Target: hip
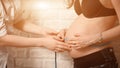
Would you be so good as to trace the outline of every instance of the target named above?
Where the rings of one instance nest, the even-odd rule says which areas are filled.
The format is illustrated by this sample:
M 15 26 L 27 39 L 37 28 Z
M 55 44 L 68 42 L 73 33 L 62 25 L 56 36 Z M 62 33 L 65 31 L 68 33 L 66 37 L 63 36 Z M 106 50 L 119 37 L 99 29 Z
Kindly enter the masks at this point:
M 116 58 L 114 54 L 113 48 L 111 47 L 107 48 L 106 48 L 97 52 L 91 54 L 86 56 L 74 59 L 74 67 L 77 68 L 117 68 L 118 66 Z
M 74 58 L 76 58 L 86 56 L 93 53 L 103 50 L 107 48 L 111 48 L 111 42 L 106 42 L 108 43 L 103 43 L 95 45 L 92 45 L 88 47 L 82 48 L 78 50 L 72 49 L 72 52 L 71 50 L 70 55 Z

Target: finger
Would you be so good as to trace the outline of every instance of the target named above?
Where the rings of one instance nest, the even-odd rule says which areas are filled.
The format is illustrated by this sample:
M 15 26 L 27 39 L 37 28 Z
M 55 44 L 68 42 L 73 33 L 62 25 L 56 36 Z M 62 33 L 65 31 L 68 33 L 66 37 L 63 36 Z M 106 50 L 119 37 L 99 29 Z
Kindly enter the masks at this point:
M 55 48 L 55 50 L 53 51 L 58 52 L 63 52 L 64 50 L 60 48 Z
M 78 50 L 84 47 L 80 46 L 77 46 L 79 47 L 76 47 L 74 48 Z
M 57 35 L 59 33 L 55 31 L 52 31 L 47 33 L 50 35 Z
M 76 50 L 83 48 L 84 48 L 88 45 L 83 45 L 75 48 L 78 49 Z
M 73 48 L 79 47 L 79 45 L 69 45 Z
M 80 37 L 80 35 L 81 34 L 77 33 L 73 36 L 78 37 Z
M 82 47 L 79 45 L 71 45 L 71 48 L 76 49 L 80 49 Z
M 68 44 L 64 42 L 57 42 L 58 45 L 65 47 L 69 49 L 71 46 Z
M 78 41 L 67 41 L 66 43 L 73 45 L 75 45 L 79 43 Z
M 64 50 L 65 51 L 70 51 L 72 49 L 70 47 L 61 45 L 58 45 L 58 48 L 60 48 Z
M 68 46 L 68 44 L 67 43 L 58 41 L 57 44 L 59 45 Z
M 55 50 L 53 51 L 55 52 L 59 52 L 61 51 Z
M 66 32 L 64 28 L 63 30 L 60 31 L 58 35 L 61 39 L 64 39 L 65 37 Z
M 60 37 L 55 36 L 54 38 L 53 36 L 53 39 L 63 42 L 65 40 L 58 38 Z
M 78 49 L 86 47 L 87 45 L 83 43 L 79 43 L 77 44 L 71 45 L 72 48 Z
M 68 40 L 70 41 L 76 41 L 80 39 L 77 37 L 73 37 Z
M 57 35 L 60 39 L 64 40 L 64 34 L 61 33 Z
M 59 39 L 64 40 L 62 36 L 57 36 Z

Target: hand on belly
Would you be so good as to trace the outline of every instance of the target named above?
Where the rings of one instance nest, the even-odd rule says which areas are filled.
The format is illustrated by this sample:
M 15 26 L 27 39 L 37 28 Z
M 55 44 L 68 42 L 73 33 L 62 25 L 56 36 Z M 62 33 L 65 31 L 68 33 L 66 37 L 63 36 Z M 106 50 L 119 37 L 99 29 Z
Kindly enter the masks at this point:
M 72 48 L 73 49 L 69 52 L 72 57 L 75 58 L 76 58 L 88 55 L 89 54 L 93 53 L 101 49 L 99 47 L 95 47 L 92 45 L 96 44 L 96 41 L 98 45 L 100 40 L 101 40 L 101 36 L 100 33 L 95 34 L 97 33 L 91 35 L 89 34 L 82 36 L 79 35 L 81 34 L 77 35 L 72 33 L 74 35 L 65 36 L 68 38 L 65 38 L 65 42 L 69 44 L 70 44 L 70 45 Z
M 94 48 L 96 47 L 85 47 L 87 48 L 82 48 L 78 50 L 73 48 L 69 53 L 69 55 L 73 58 L 77 58 L 89 55 L 90 54 L 94 53 L 107 47 L 102 47 L 96 48 L 98 47 Z
M 77 50 L 73 48 L 69 53 L 71 57 L 75 58 L 82 57 L 80 56 L 85 54 L 83 53 L 85 52 Z

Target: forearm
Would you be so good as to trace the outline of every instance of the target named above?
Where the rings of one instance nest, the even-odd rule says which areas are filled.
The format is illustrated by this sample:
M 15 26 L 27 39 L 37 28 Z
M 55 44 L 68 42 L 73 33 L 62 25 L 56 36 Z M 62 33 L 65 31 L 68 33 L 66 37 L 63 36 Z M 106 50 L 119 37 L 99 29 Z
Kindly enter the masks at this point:
M 38 26 L 32 23 L 26 23 L 23 28 L 23 31 L 28 32 L 33 34 L 37 34 L 41 36 L 44 36 L 45 34 L 44 28 L 40 26 Z
M 47 36 L 51 34 L 56 34 L 58 32 L 54 30 L 46 27 L 39 26 L 29 22 L 21 22 L 23 23 L 18 23 L 16 26 L 16 28 L 20 29 L 20 30 L 34 34 L 35 34 L 39 35 L 43 37 Z
M 118 37 L 119 35 L 120 37 L 120 25 L 116 26 L 116 27 L 102 33 L 103 41 L 107 41 L 112 40 Z M 120 0 L 111 0 L 112 3 L 114 8 L 116 11 L 116 13 L 120 24 L 120 7 L 119 9 L 120 4 Z
M 103 41 L 107 41 L 112 40 L 118 37 L 119 35 L 120 37 L 120 25 L 116 26 L 116 27 L 106 31 L 102 33 L 102 35 Z M 120 7 L 119 9 L 120 4 L 120 0 L 111 0 L 112 3 L 114 8 L 116 11 L 116 13 L 120 24 Z
M 119 8 L 120 7 L 120 0 L 111 0 L 112 3 L 117 15 L 117 16 L 119 20 L 120 21 L 120 8 Z M 120 23 L 120 22 L 119 23 Z
M 112 41 L 119 37 L 120 35 L 120 25 L 117 26 L 112 28 L 108 30 L 95 34 L 91 36 L 88 36 L 88 41 L 86 42 L 87 44 L 85 45 L 89 46 L 92 45 L 99 44 Z
M 40 34 L 38 35 L 43 34 L 43 31 L 41 31 L 42 29 L 43 28 L 39 27 L 38 26 L 34 24 L 29 22 L 30 21 L 24 21 L 26 22 L 22 21 L 24 22 L 20 22 L 16 24 L 15 25 L 16 28 L 21 30 L 27 32 L 35 34 Z
M 103 42 L 110 41 L 115 39 L 120 36 L 120 25 L 117 26 L 104 32 L 102 32 L 102 36 Z
M 37 46 L 36 43 L 40 42 L 39 43 L 41 44 L 41 45 L 38 46 L 43 46 L 42 45 L 42 39 L 41 42 L 39 38 L 37 39 L 35 38 L 28 38 L 19 36 L 11 35 L 6 35 L 0 38 L 0 42 L 3 43 L 0 45 L 9 46 L 22 47 L 31 47 L 35 46 L 33 47 Z M 39 41 L 37 40 L 39 39 Z

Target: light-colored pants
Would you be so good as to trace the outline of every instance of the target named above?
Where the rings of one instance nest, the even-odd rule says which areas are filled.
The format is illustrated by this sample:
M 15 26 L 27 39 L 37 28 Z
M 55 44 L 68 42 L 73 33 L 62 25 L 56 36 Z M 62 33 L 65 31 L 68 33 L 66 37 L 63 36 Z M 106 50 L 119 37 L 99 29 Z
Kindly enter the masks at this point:
M 0 68 L 6 68 L 7 61 L 8 55 L 7 53 L 1 52 L 0 53 Z
M 5 47 L 0 47 L 0 68 L 6 68 L 7 61 L 8 55 L 8 54 Z

